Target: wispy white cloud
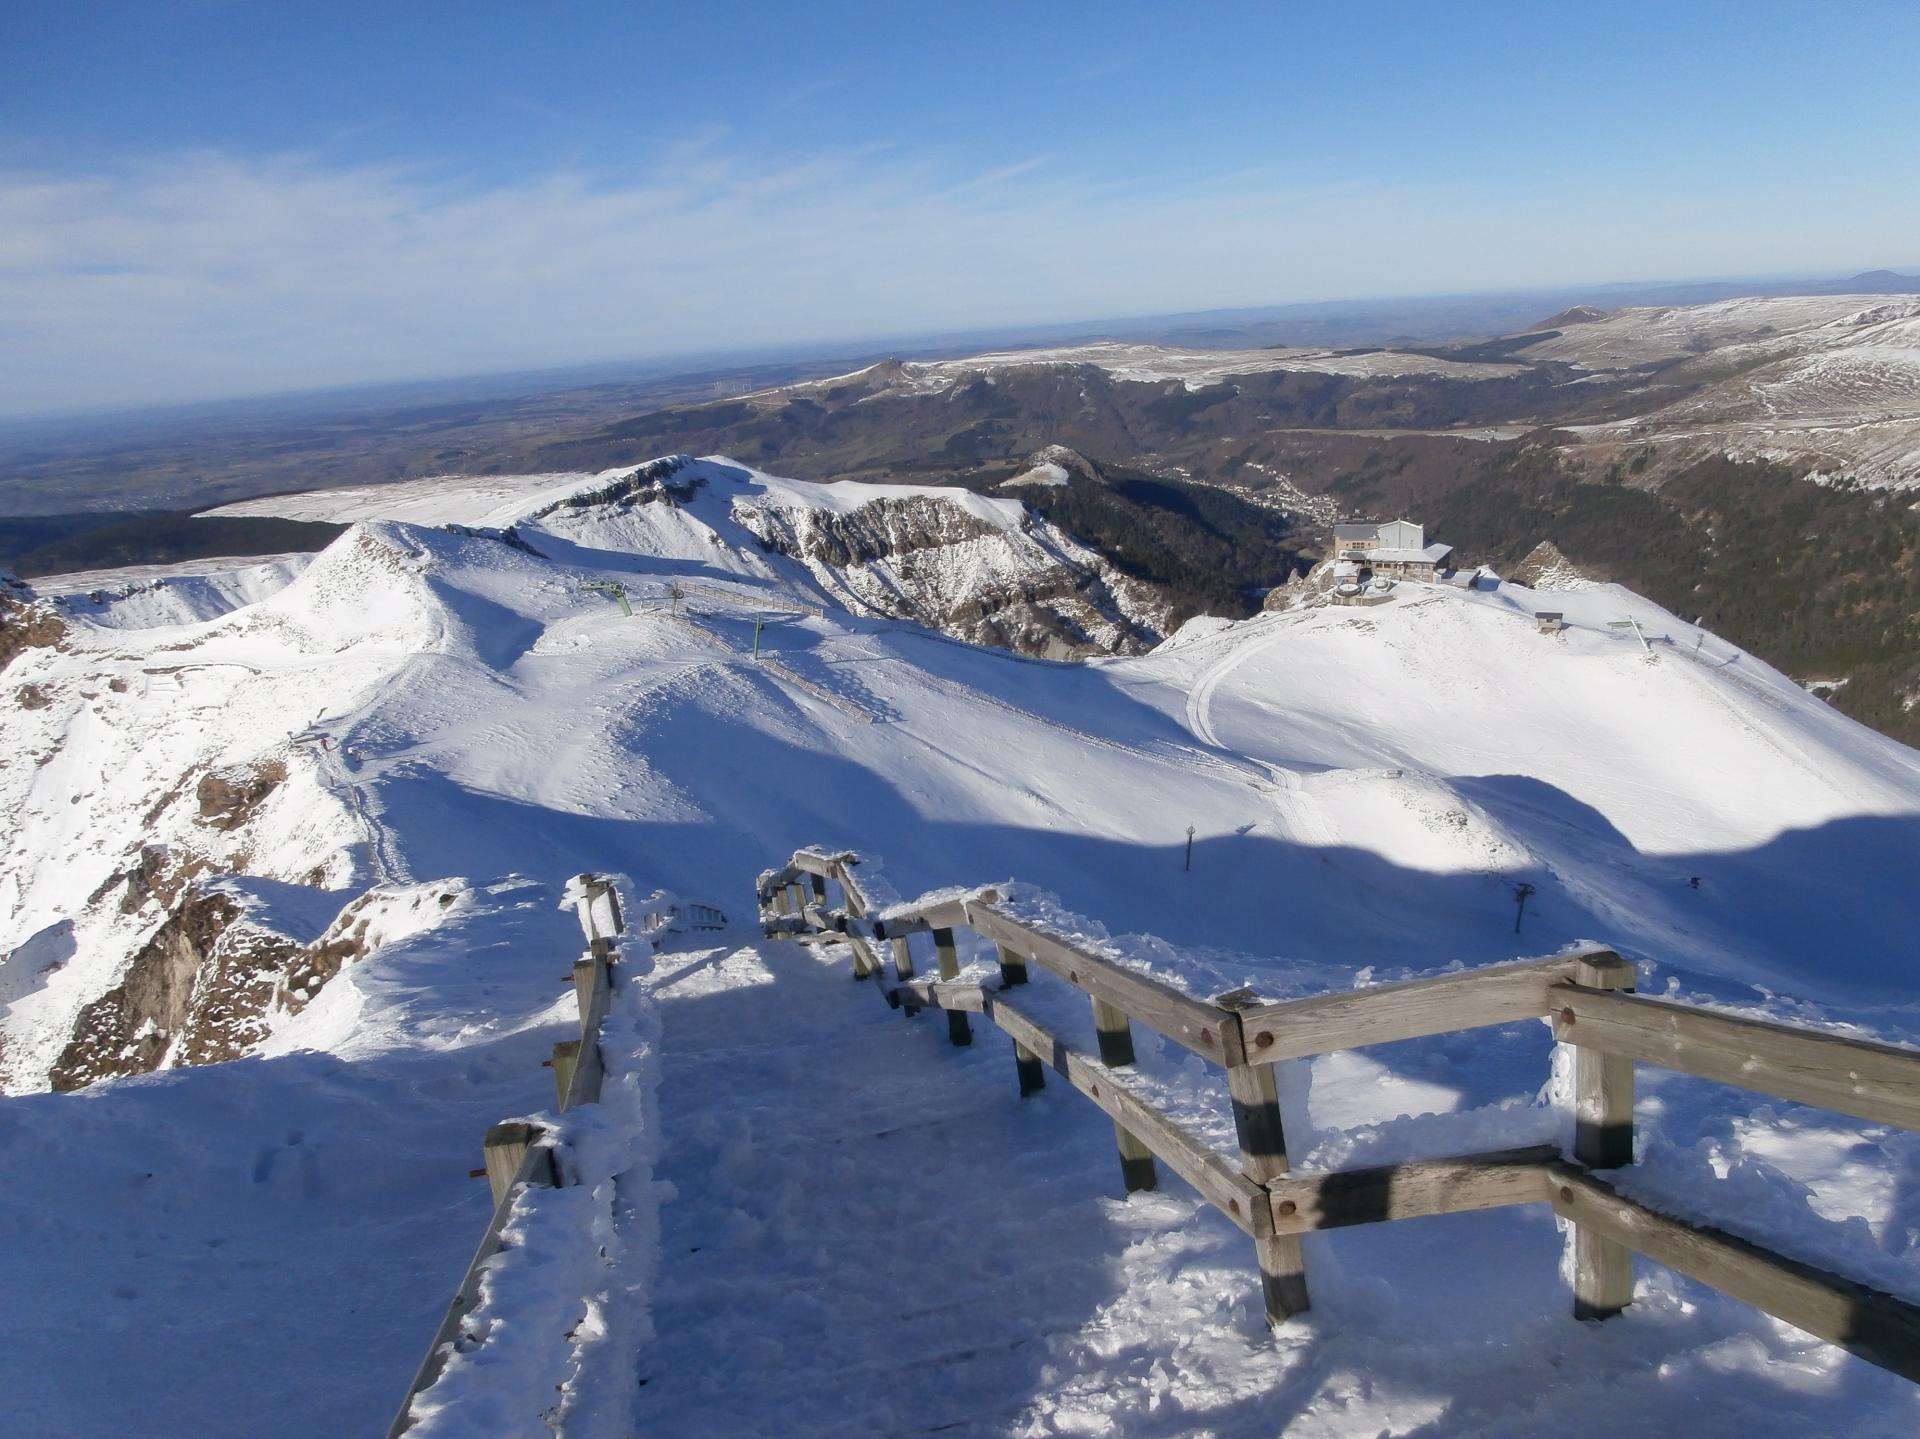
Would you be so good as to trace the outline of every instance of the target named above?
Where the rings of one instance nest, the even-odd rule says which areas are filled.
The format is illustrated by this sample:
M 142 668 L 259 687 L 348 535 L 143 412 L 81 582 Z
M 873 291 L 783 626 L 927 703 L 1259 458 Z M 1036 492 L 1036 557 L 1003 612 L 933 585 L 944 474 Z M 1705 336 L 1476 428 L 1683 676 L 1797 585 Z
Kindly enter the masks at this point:
M 1045 157 L 1020 157 L 987 174 L 968 175 L 883 143 L 773 162 L 748 157 L 717 132 L 646 157 L 633 175 L 563 171 L 483 186 L 396 166 L 344 166 L 298 155 L 265 161 L 194 152 L 107 174 L 0 170 L 0 412 L 143 403 L 290 388 L 860 336 L 1342 296 L 1405 293 L 1556 281 L 1847 263 L 1912 233 L 1915 205 L 1882 208 L 1885 235 L 1849 232 L 1844 256 L 1814 196 L 1798 216 L 1702 207 L 1697 196 L 1640 195 L 1632 208 L 1577 183 L 1472 188 L 1304 185 L 1273 172 L 1127 182 L 1068 175 Z

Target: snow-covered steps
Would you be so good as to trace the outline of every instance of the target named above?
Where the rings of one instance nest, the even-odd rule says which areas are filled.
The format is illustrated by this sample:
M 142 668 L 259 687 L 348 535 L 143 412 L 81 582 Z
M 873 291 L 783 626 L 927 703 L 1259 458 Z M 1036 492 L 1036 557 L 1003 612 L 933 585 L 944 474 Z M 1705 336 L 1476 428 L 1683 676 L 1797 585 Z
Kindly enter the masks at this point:
M 1007 1055 L 999 1044 L 953 1050 L 925 1031 L 931 1018 L 904 1024 L 849 983 L 845 953 L 772 942 L 662 964 L 654 982 L 662 1025 L 662 1178 L 673 1188 L 662 1214 L 660 1274 L 649 1305 L 654 1336 L 637 1357 L 642 1384 L 635 1432 L 721 1439 L 757 1431 L 812 1436 L 1011 1432 L 1054 1366 L 1101 1317 L 1130 1273 L 1155 1273 L 1249 1348 L 1259 1332 L 1257 1286 L 1227 1257 L 1240 1235 L 1191 1194 L 1117 1198 L 1111 1141 L 1072 1096 L 1051 1091 L 1023 1104 L 1013 1096 Z M 1171 1224 L 1189 1235 L 1179 1252 L 1128 1252 Z M 1222 1276 L 1240 1270 L 1229 1295 L 1208 1272 L 1210 1255 Z

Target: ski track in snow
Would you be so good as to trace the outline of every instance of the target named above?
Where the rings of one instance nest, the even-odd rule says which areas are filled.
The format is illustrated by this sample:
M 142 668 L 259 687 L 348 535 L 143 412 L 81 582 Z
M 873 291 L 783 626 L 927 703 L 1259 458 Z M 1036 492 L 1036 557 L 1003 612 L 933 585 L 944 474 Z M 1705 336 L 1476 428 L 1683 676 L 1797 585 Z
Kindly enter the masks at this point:
M 1239 644 L 1202 674 L 1188 691 L 1184 709 L 1187 728 L 1205 744 L 1226 751 L 1212 725 L 1212 700 L 1220 685 L 1244 664 L 1311 628 L 1313 620 L 1279 627 L 1279 633 Z M 1299 772 L 1271 760 L 1263 763 L 1285 797 L 1284 803 L 1271 787 L 1265 788 L 1282 820 L 1294 836 L 1305 844 L 1330 845 L 1337 841 L 1337 832 L 1313 796 L 1305 792 Z

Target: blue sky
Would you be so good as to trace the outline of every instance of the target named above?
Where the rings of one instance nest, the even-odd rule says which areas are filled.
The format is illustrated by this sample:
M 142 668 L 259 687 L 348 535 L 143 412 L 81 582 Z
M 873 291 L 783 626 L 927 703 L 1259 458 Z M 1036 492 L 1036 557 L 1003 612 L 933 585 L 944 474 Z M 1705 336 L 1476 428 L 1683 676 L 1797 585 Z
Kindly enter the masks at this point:
M 20 413 L 798 342 L 1288 301 L 1663 277 L 1825 271 L 1920 261 L 1920 6 L 1855 4 L 1451 4 L 1085 5 L 401 3 L 0 3 L 0 411 Z

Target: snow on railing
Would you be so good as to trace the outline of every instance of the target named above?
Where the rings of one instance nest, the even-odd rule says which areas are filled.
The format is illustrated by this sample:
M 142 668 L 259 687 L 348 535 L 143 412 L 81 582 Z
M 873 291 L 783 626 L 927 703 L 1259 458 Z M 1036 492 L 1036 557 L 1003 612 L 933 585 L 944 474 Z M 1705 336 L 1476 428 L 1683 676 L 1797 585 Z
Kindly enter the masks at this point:
M 596 1278 L 612 1258 L 592 1231 L 605 1226 L 613 1177 L 635 1162 L 647 1137 L 636 1085 L 623 1085 L 612 1117 L 579 1118 L 563 1128 L 534 1119 L 511 1119 L 492 1126 L 484 1139 L 484 1169 L 495 1199 L 492 1219 L 387 1435 L 394 1439 L 419 1427 L 437 1433 L 444 1415 L 458 1432 L 487 1432 L 487 1425 L 462 1429 L 457 1411 L 489 1412 L 486 1391 L 509 1387 L 549 1413 L 568 1398 L 570 1371 L 578 1371 L 574 1333 L 592 1335 L 604 1326 L 582 1322 Z M 714 906 L 688 903 L 662 891 L 623 906 L 618 885 L 608 877 L 583 873 L 568 884 L 561 903 L 575 910 L 587 942 L 587 953 L 575 962 L 570 976 L 577 1002 L 579 1037 L 557 1043 L 547 1064 L 554 1070 L 556 1112 L 566 1116 L 600 1104 L 607 1089 L 605 1044 L 611 1031 L 623 945 L 657 950 L 666 936 L 683 930 L 724 928 L 726 916 Z M 486 1364 L 460 1366 L 454 1360 L 488 1348 Z M 629 1016 L 618 1027 L 629 1040 L 636 1021 Z M 561 1236 L 552 1242 L 533 1240 L 534 1231 Z M 628 909 L 640 916 L 637 928 L 627 927 Z M 510 1323 L 496 1324 L 500 1309 L 510 1310 Z
M 1168 1165 L 1255 1241 L 1269 1322 L 1277 1323 L 1309 1306 L 1300 1235 L 1334 1227 L 1543 1202 L 1572 1226 L 1574 1315 L 1605 1319 L 1631 1302 L 1634 1252 L 1683 1273 L 1908 1379 L 1920 1382 L 1920 1306 L 1626 1198 L 1594 1173 L 1633 1164 L 1635 1063 L 1645 1063 L 1920 1132 L 1920 1051 L 1638 996 L 1630 962 L 1602 947 L 1275 1003 L 1244 989 L 1203 1000 L 1014 915 L 993 890 L 948 889 L 877 913 L 858 876 L 859 856 L 808 849 L 760 876 L 756 892 L 767 933 L 850 947 L 855 979 L 874 978 L 891 1008 L 945 1011 L 952 1044 L 971 1043 L 970 1015 L 989 1018 L 1011 1037 L 1020 1095 L 1038 1092 L 1050 1067 L 1113 1119 L 1126 1190 L 1154 1188 L 1156 1160 Z M 1571 1160 L 1553 1145 L 1321 1174 L 1290 1170 L 1274 1075 L 1281 1061 L 1529 1019 L 1549 1019 L 1557 1042 L 1572 1049 L 1574 1129 Z M 1226 1070 L 1239 1152 L 1237 1163 L 1182 1127 L 1129 1083 L 1136 1021 Z M 1008 999 L 1035 963 L 1091 999 L 1099 1058 L 1075 1051 Z M 962 981 L 953 931 L 964 926 L 997 947 L 999 986 Z M 939 977 L 918 978 L 910 940 L 931 934 Z M 892 982 L 880 946 L 891 949 Z

